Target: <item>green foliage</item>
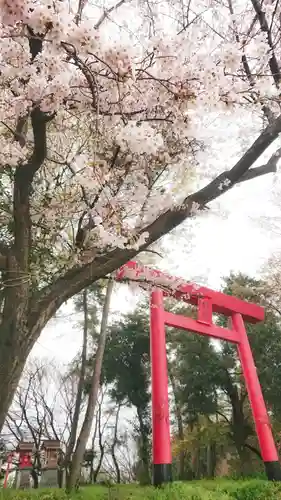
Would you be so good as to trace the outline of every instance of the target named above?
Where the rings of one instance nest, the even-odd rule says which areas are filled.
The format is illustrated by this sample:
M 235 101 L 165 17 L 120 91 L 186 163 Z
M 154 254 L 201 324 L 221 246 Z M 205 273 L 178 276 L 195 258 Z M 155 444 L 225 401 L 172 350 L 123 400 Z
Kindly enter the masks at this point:
M 259 469 L 258 448 L 251 414 L 237 353 L 236 347 L 228 343 L 215 343 L 206 338 L 186 332 L 172 333 L 169 338 L 176 360 L 172 367 L 174 375 L 177 380 L 177 397 L 181 407 L 182 416 L 186 425 L 188 425 L 187 432 L 186 451 L 195 447 L 194 438 L 199 448 L 203 439 L 207 445 L 206 428 L 202 434 L 202 425 L 197 425 L 200 421 L 200 415 L 210 417 L 208 431 L 212 431 L 212 440 L 217 445 L 227 447 L 232 445 L 231 452 L 234 459 L 232 465 L 240 474 L 243 470 L 247 475 Z M 264 322 L 254 325 L 246 324 L 247 330 L 265 399 L 267 404 L 272 410 L 274 418 L 274 427 L 278 430 L 278 420 L 281 416 L 281 400 L 280 396 L 281 378 L 281 353 L 280 348 L 281 330 L 280 319 L 269 306 L 266 310 L 266 317 Z M 253 302 L 266 304 L 263 291 L 264 283 L 240 274 L 228 277 L 225 281 L 224 293 L 231 294 Z M 221 437 L 216 431 L 220 426 L 227 431 Z M 226 327 L 226 319 L 218 317 L 218 323 Z M 235 464 L 234 445 L 240 459 Z M 258 451 L 256 455 L 249 451 L 248 446 Z
M 245 300 L 257 303 L 265 306 L 265 321 L 254 325 L 248 323 L 246 326 L 249 339 L 258 371 L 259 378 L 263 391 L 264 396 L 274 415 L 277 419 L 281 417 L 281 400 L 280 396 L 281 378 L 281 353 L 280 348 L 281 330 L 280 317 L 267 305 L 269 301 L 265 301 L 266 286 L 263 282 L 241 274 L 231 276 L 225 279 L 226 286 L 223 291 L 230 295 L 234 295 Z M 221 355 L 230 355 L 233 359 L 237 359 L 236 348 L 229 345 L 225 345 Z
M 51 489 L 47 490 L 0 490 L 0 500 L 90 500 L 134 500 L 237 500 L 280 500 L 281 496 L 281 484 L 258 480 L 233 481 L 227 480 L 219 480 L 217 481 L 197 481 L 185 483 L 175 483 L 164 488 L 156 489 L 152 487 L 141 487 L 137 485 L 124 485 L 108 487 L 102 486 L 96 486 L 84 488 L 69 496 L 62 490 Z
M 150 449 L 149 440 L 151 429 L 149 406 L 150 399 L 149 386 L 150 379 L 149 356 L 149 326 L 147 318 L 147 312 L 140 309 L 131 314 L 129 314 L 120 321 L 111 326 L 108 330 L 107 340 L 103 363 L 102 376 L 103 382 L 111 385 L 111 396 L 114 401 L 125 404 L 136 409 L 137 418 L 133 425 L 138 449 L 139 461 L 136 465 L 136 473 L 138 478 L 142 483 L 146 484 L 150 481 L 149 476 Z
M 128 315 L 121 321 L 109 328 L 106 347 L 103 364 L 103 378 L 108 383 L 113 383 L 114 387 L 111 392 L 114 399 L 119 402 L 126 401 L 131 405 L 141 410 L 146 410 L 151 397 L 148 392 L 149 382 L 149 327 L 147 319 L 147 314 L 140 310 L 136 312 Z
M 187 421 L 194 421 L 199 413 L 206 415 L 215 414 L 217 407 L 217 395 L 219 364 L 218 356 L 208 338 L 186 332 L 173 335 L 173 344 L 176 345 L 176 363 L 173 363 L 173 372 L 178 382 L 178 386 L 177 395 L 182 403 L 182 409 Z
M 190 416 L 202 413 L 206 415 L 215 413 L 218 408 L 218 391 L 226 392 L 229 397 L 230 386 L 241 382 L 240 369 L 237 364 L 238 360 L 236 347 L 228 343 L 222 343 L 220 350 L 207 338 L 185 332 L 170 337 L 177 346 L 177 375 L 180 381 L 180 395 L 186 411 Z M 266 309 L 266 317 L 264 322 L 253 325 L 247 324 L 247 331 L 265 398 L 276 416 L 281 416 L 281 400 L 280 396 L 281 378 L 281 353 L 280 349 L 281 329 L 280 320 L 270 309 Z M 232 275 L 225 280 L 226 285 L 222 292 L 229 294 L 233 294 L 245 300 L 250 300 L 257 303 L 263 302 L 261 292 L 264 283 L 242 275 Z M 225 319 L 219 318 L 219 324 L 225 326 Z

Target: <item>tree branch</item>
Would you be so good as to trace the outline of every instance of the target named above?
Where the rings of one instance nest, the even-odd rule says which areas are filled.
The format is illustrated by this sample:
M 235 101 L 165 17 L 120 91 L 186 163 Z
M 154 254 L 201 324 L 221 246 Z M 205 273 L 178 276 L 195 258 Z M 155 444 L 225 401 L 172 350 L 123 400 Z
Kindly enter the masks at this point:
M 30 206 L 31 185 L 35 175 L 42 165 L 47 155 L 47 147 L 46 132 L 47 122 L 53 119 L 54 115 L 49 115 L 41 111 L 40 106 L 35 106 L 32 110 L 30 114 L 33 133 L 34 145 L 32 154 L 26 164 L 22 164 L 17 167 L 15 172 L 14 179 L 13 211 L 14 215 L 14 240 L 15 254 L 20 272 L 29 273 L 29 256 L 31 244 L 31 229 Z M 42 50 L 44 36 L 39 34 L 35 35 L 32 29 L 28 27 L 29 41 L 29 46 L 32 62 Z
M 274 141 L 278 136 L 281 131 L 281 115 L 273 122 L 269 124 L 252 145 L 232 169 L 221 174 L 205 187 L 187 198 L 186 201 L 190 199 L 202 205 L 207 203 L 215 199 L 239 182 L 242 177 L 266 150 Z M 221 187 L 222 183 L 225 183 L 223 190 Z
M 279 148 L 271 157 L 267 163 L 266 164 L 259 167 L 254 168 L 250 169 L 240 178 L 239 182 L 242 182 L 256 178 L 269 173 L 276 173 L 277 169 L 277 164 L 281 157 L 281 148 Z
M 251 445 L 247 443 L 244 444 L 245 448 L 247 448 L 255 454 L 262 460 L 262 458 L 261 454 L 258 449 Z
M 106 10 L 104 10 L 104 12 L 96 24 L 95 27 L 97 29 L 99 28 L 108 16 L 109 14 L 115 10 L 116 10 L 126 2 L 126 0 L 119 0 L 119 2 L 108 9 Z
M 217 415 L 221 416 L 230 426 L 231 421 L 230 423 L 230 421 L 223 413 L 217 410 L 216 411 Z
M 251 71 L 249 63 L 245 54 L 244 52 L 241 59 L 242 65 L 248 80 L 251 87 L 254 88 L 255 84 L 255 79 L 252 74 Z M 273 121 L 274 121 L 274 115 L 269 107 L 263 104 L 262 108 L 263 112 L 269 123 Z M 242 43 L 239 36 L 236 22 L 233 20 L 233 25 L 235 32 L 235 37 L 238 44 Z M 232 0 L 228 0 L 228 4 L 230 13 L 233 19 L 235 19 L 234 15 L 235 15 L 233 7 Z M 252 97 L 255 103 L 256 101 L 257 103 L 257 98 L 258 97 L 253 94 L 252 93 Z M 248 37 L 250 33 L 248 31 Z M 244 43 L 241 45 L 244 45 L 245 41 Z M 257 15 L 256 18 L 257 20 Z
M 253 6 L 258 18 L 260 25 L 261 29 L 267 36 L 268 45 L 270 46 L 271 56 L 269 60 L 269 65 L 276 87 L 279 88 L 280 83 L 281 79 L 281 75 L 277 59 L 275 53 L 271 34 L 271 30 L 268 25 L 265 13 L 262 9 L 262 6 L 259 0 L 251 0 Z

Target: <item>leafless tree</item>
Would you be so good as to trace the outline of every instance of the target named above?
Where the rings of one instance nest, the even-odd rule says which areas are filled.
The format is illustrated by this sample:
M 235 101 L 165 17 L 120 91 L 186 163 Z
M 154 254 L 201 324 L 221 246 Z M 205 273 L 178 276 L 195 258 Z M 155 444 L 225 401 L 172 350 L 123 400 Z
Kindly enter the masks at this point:
M 133 430 L 132 422 L 126 421 L 126 430 L 123 429 L 121 425 L 121 416 L 122 404 L 120 404 L 116 407 L 112 407 L 108 410 L 115 419 L 109 427 L 110 432 L 105 442 L 104 452 L 103 471 L 106 477 L 115 483 L 125 483 L 134 481 L 136 478 L 136 466 L 138 458 L 137 448 L 134 436 L 128 429 L 130 426 Z
M 109 316 L 110 304 L 113 288 L 113 281 L 109 280 L 106 291 L 103 309 L 97 348 L 95 359 L 95 364 L 93 373 L 91 379 L 87 404 L 83 420 L 73 453 L 71 461 L 71 466 L 67 480 L 67 490 L 71 490 L 77 483 L 79 479 L 81 467 L 88 440 L 89 439 L 93 423 L 100 386 L 100 381 L 103 357 L 105 346 L 108 321 Z
M 28 364 L 16 392 L 12 406 L 8 414 L 5 424 L 6 428 L 13 437 L 16 443 L 27 439 L 32 441 L 34 446 L 33 465 L 32 475 L 34 482 L 34 486 L 38 487 L 38 474 L 42 467 L 40 450 L 44 440 L 49 439 L 54 439 L 59 441 L 63 447 L 67 448 L 69 442 L 75 415 L 75 406 L 77 395 L 77 377 L 73 374 L 65 377 L 59 371 L 50 361 L 41 362 L 35 361 Z

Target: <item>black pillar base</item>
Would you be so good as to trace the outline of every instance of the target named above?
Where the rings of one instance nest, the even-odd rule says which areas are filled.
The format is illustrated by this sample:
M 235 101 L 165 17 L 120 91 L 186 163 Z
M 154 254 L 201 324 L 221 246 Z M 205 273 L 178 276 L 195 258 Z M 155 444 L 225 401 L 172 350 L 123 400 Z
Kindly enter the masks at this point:
M 153 485 L 157 487 L 163 485 L 161 484 L 172 482 L 172 464 L 153 464 Z
M 268 480 L 273 481 L 281 481 L 281 467 L 279 462 L 277 461 L 273 461 L 271 462 L 264 462 L 265 469 Z

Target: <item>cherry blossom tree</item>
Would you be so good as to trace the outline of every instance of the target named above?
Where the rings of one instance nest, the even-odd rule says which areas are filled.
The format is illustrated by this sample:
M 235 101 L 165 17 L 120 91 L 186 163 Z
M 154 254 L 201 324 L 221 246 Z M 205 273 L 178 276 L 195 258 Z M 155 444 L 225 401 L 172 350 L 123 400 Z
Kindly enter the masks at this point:
M 1 0 L 0 65 L 0 272 L 0 425 L 1 429 L 27 357 L 45 325 L 64 302 L 93 282 L 106 276 L 190 217 L 205 209 L 208 204 L 238 183 L 275 171 L 280 154 L 278 136 L 281 130 L 280 97 L 280 6 L 278 0 L 226 0 L 166 0 L 156 4 L 142 0 L 120 1 L 101 11 L 82 0 L 77 5 L 67 0 Z M 221 125 L 214 133 L 209 124 L 219 117 Z

